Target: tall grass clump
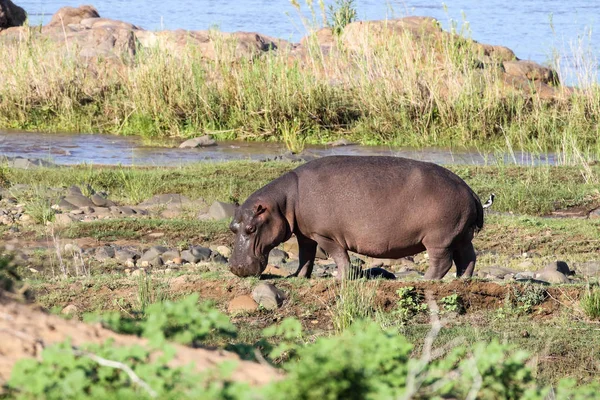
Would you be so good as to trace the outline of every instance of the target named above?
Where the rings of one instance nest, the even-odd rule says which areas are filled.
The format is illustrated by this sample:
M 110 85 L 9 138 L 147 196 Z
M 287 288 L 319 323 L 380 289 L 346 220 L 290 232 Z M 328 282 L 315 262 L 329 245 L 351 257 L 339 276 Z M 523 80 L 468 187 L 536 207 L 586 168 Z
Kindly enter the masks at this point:
M 352 324 L 362 320 L 373 318 L 376 314 L 375 301 L 378 283 L 377 281 L 354 280 L 343 280 L 336 292 L 334 304 L 330 307 L 330 311 L 335 331 L 340 333 L 349 328 Z
M 580 305 L 586 316 L 591 319 L 600 319 L 600 288 L 597 286 L 592 287 L 588 285 L 588 286 L 580 301 Z

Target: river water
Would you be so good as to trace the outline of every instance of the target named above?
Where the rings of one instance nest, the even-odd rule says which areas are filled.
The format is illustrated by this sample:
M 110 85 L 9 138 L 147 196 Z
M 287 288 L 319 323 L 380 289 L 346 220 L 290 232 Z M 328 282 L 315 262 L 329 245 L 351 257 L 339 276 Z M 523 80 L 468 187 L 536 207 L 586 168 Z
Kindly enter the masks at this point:
M 217 146 L 194 149 L 182 149 L 171 147 L 145 145 L 140 137 L 104 135 L 45 133 L 0 131 L 0 156 L 19 157 L 49 161 L 57 164 L 66 165 L 85 163 L 97 165 L 177 166 L 206 161 L 249 160 L 262 160 L 276 157 L 285 153 L 287 149 L 280 143 L 232 142 L 219 142 Z M 379 155 L 398 156 L 443 164 L 480 165 L 503 163 L 525 165 L 556 164 L 561 162 L 556 154 L 534 155 L 524 152 L 516 152 L 512 154 L 484 154 L 475 150 L 467 151 L 463 150 L 457 151 L 435 148 L 413 149 L 378 146 L 351 146 L 338 147 L 318 146 L 307 146 L 301 155 L 306 156 L 347 155 Z
M 359 19 L 382 19 L 412 15 L 431 16 L 439 19 L 445 29 L 449 29 L 454 21 L 460 28 L 466 20 L 471 38 L 484 43 L 504 45 L 514 50 L 518 58 L 547 63 L 554 58 L 555 50 L 561 55 L 559 59 L 561 78 L 566 84 L 579 85 L 598 80 L 597 55 L 600 49 L 600 35 L 596 29 L 600 21 L 600 1 L 580 0 L 525 0 L 517 1 L 493 0 L 456 0 L 445 3 L 438 0 L 355 0 Z M 253 31 L 298 42 L 308 32 L 299 16 L 310 16 L 305 0 L 298 0 L 301 7 L 300 13 L 288 0 L 192 0 L 166 2 L 159 0 L 106 0 L 94 2 L 83 2 L 92 3 L 103 17 L 124 20 L 150 30 L 182 28 L 192 30 L 204 30 L 216 25 L 223 31 Z M 31 24 L 47 23 L 54 12 L 62 6 L 77 6 L 81 4 L 81 0 L 15 0 L 17 4 L 25 8 L 30 15 Z M 321 21 L 321 12 L 316 4 L 317 19 Z M 331 4 L 333 0 L 327 0 L 325 4 Z

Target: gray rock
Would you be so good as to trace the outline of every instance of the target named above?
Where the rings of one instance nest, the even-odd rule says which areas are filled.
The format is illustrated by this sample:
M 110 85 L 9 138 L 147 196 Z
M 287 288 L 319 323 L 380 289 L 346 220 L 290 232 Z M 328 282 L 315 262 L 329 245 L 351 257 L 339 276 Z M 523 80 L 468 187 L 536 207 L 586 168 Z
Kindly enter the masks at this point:
M 84 212 L 83 213 L 87 215 L 92 214 L 94 213 L 94 209 L 95 208 L 86 206 L 84 207 L 80 207 L 80 210 Z
M 273 248 L 269 254 L 268 261 L 269 264 L 280 266 L 278 265 L 285 263 L 288 258 L 289 258 L 288 254 L 284 251 L 277 248 Z
M 67 226 L 77 221 L 74 218 L 68 214 L 56 214 L 54 217 L 54 224 L 57 226 Z
M 140 261 L 149 261 L 154 259 L 158 257 L 169 249 L 163 246 L 154 246 L 149 249 L 140 257 Z
M 375 268 L 371 268 L 363 271 L 362 276 L 368 279 L 379 279 L 379 278 L 383 279 L 394 280 L 396 279 L 396 275 L 382 268 L 376 267 Z
M 230 259 L 231 255 L 232 252 L 230 248 L 226 246 L 220 245 L 221 246 L 217 246 L 216 251 L 224 257 L 228 259 L 229 257 Z
M 344 138 L 342 138 L 332 142 L 327 143 L 329 144 L 327 145 L 334 147 L 347 146 L 356 145 L 356 143 L 350 141 Z
M 122 206 L 118 207 L 118 209 L 122 215 L 123 214 L 129 216 L 135 215 L 135 211 L 130 207 L 126 206 Z
M 316 278 L 323 278 L 330 277 L 332 276 L 331 272 L 332 270 L 322 266 L 317 266 L 313 271 L 313 272 L 312 276 Z
M 227 264 L 228 261 L 227 260 L 224 256 L 218 253 L 214 252 L 213 252 L 211 256 L 210 261 L 211 261 L 218 264 Z
M 70 195 L 76 195 L 83 196 L 83 194 L 80 188 L 80 187 L 73 185 L 67 189 L 67 193 Z
M 115 255 L 114 258 L 118 261 L 122 263 L 126 263 L 129 260 L 134 260 L 138 258 L 137 254 L 136 254 L 129 250 L 125 249 L 119 249 L 115 251 Z
M 573 271 L 570 270 L 568 265 L 566 262 L 562 261 L 554 261 L 547 264 L 543 271 L 557 271 L 567 276 L 572 275 Z
M 142 259 L 141 257 L 139 261 L 138 259 L 138 265 L 142 267 L 142 268 L 147 267 L 159 267 L 163 265 L 164 264 L 163 260 L 161 256 L 157 256 L 153 258 L 148 258 Z
M 555 284 L 569 283 L 570 282 L 566 275 L 558 271 L 554 270 L 545 270 L 535 275 L 536 280 L 545 282 Z
M 535 278 L 535 273 L 530 271 L 524 271 L 526 272 L 521 272 L 517 273 L 514 275 L 514 279 L 518 281 L 525 281 L 534 280 Z
M 90 199 L 94 204 L 95 206 L 102 207 L 110 207 L 115 205 L 115 203 L 97 194 L 93 194 L 90 198 Z
M 590 211 L 588 215 L 588 218 L 592 219 L 596 219 L 600 218 L 600 207 L 599 207 Z
M 285 262 L 276 265 L 280 268 L 285 271 L 288 275 L 292 274 L 296 272 L 299 266 L 299 260 L 295 259 L 297 260 L 289 260 Z
M 182 259 L 190 263 L 194 264 L 199 262 L 203 260 L 198 257 L 194 256 L 190 250 L 183 250 L 180 255 Z
M 587 262 L 578 263 L 575 267 L 576 273 L 585 277 L 600 277 L 600 261 L 589 261 Z
M 61 314 L 66 315 L 72 315 L 77 313 L 78 312 L 78 308 L 74 305 L 72 304 L 70 304 L 68 305 L 62 309 Z
M 217 142 L 208 135 L 203 136 L 187 140 L 184 142 L 180 144 L 179 148 L 192 148 L 205 147 L 216 146 Z
M 148 215 L 148 211 L 144 209 L 137 207 L 131 207 L 135 214 L 140 215 Z
M 65 197 L 66 201 L 78 207 L 94 207 L 95 205 L 90 199 L 82 195 L 74 194 L 70 194 Z
M 212 250 L 209 248 L 204 247 L 200 246 L 191 246 L 190 249 L 191 254 L 199 260 L 197 261 L 208 261 L 210 258 L 212 254 Z
M 219 220 L 232 218 L 234 215 L 237 207 L 233 204 L 221 202 L 216 200 L 211 206 L 208 213 L 212 219 Z
M 93 207 L 93 213 L 98 215 L 101 216 L 105 216 L 111 214 L 111 210 L 109 208 L 103 207 Z
M 505 279 L 509 275 L 515 275 L 516 271 L 512 270 L 512 269 L 499 266 L 493 265 L 476 270 L 477 276 L 487 278 L 491 278 L 489 277 L 500 279 Z
M 252 297 L 256 303 L 269 310 L 273 310 L 281 307 L 286 297 L 285 293 L 271 284 L 263 282 L 256 286 L 252 292 Z
M 177 258 L 180 258 L 180 252 L 176 250 L 171 250 L 163 253 L 161 256 L 163 262 L 172 261 Z
M 24 169 L 46 168 L 55 167 L 56 164 L 46 161 L 38 159 L 30 159 L 19 157 L 15 157 L 13 158 L 7 157 L 7 166 L 11 168 Z
M 59 209 L 63 211 L 69 211 L 78 210 L 79 208 L 80 207 L 76 206 L 64 199 L 61 199 L 58 204 Z
M 115 257 L 115 250 L 113 247 L 109 246 L 104 246 L 97 248 L 95 251 L 94 256 L 97 260 L 102 261 L 109 259 L 111 259 Z
M 178 194 L 158 194 L 138 204 L 138 207 L 168 206 L 167 207 L 171 206 L 180 207 L 183 205 L 193 203 L 188 197 Z
M 393 275 L 395 275 L 397 279 L 419 279 L 423 277 L 425 275 L 421 272 L 416 270 L 407 270 L 403 271 L 397 272 Z

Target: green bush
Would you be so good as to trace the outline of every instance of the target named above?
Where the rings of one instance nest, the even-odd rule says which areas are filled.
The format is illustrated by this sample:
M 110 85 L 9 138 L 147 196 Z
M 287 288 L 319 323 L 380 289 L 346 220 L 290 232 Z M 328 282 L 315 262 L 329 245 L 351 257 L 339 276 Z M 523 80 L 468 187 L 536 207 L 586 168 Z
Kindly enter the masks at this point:
M 320 338 L 313 344 L 298 350 L 298 360 L 283 366 L 288 373 L 287 379 L 272 385 L 268 391 L 268 399 L 358 399 L 391 398 L 400 394 L 400 389 L 405 385 L 408 363 L 412 347 L 403 336 L 392 330 L 383 332 L 375 323 L 357 322 L 339 336 L 327 338 Z
M 74 349 L 68 341 L 45 348 L 40 360 L 23 359 L 16 364 L 5 387 L 7 396 L 19 399 L 45 399 L 162 398 L 225 399 L 229 400 L 262 399 L 308 400 L 317 399 L 386 399 L 395 398 L 432 399 L 455 398 L 544 400 L 550 398 L 565 400 L 594 399 L 600 388 L 600 382 L 579 386 L 571 379 L 562 380 L 554 387 L 540 386 L 526 363 L 529 357 L 527 353 L 495 341 L 456 348 L 436 358 L 427 346 L 418 351 L 395 329 L 383 330 L 376 323 L 369 321 L 356 321 L 338 336 L 317 338 L 313 343 L 303 343 L 302 327 L 299 321 L 289 318 L 263 332 L 265 337 L 282 339 L 283 345 L 268 355 L 280 357 L 282 351 L 293 355 L 282 364 L 286 375 L 284 379 L 259 388 L 251 388 L 244 384 L 233 383 L 229 378 L 235 364 L 225 363 L 203 374 L 198 374 L 191 367 L 173 368 L 168 365 L 174 351 L 164 340 L 171 339 L 188 344 L 198 344 L 214 332 L 232 333 L 232 326 L 226 318 L 207 305 L 197 306 L 197 296 L 190 296 L 178 303 L 168 302 L 148 307 L 147 319 L 132 326 L 120 321 L 112 321 L 120 328 L 138 332 L 156 341 L 152 351 L 138 346 L 116 347 L 110 340 L 101 345 L 86 345 Z
M 116 347 L 110 340 L 101 345 L 88 345 L 75 350 L 68 341 L 44 349 L 42 353 L 42 361 L 31 359 L 22 359 L 14 366 L 7 388 L 12 398 L 21 399 L 124 399 L 143 399 L 147 398 L 176 399 L 184 398 L 197 399 L 243 399 L 248 390 L 247 385 L 229 382 L 226 378 L 231 370 L 231 364 L 223 365 L 215 373 L 203 375 L 194 372 L 191 365 L 184 368 L 172 368 L 168 366 L 169 356 L 154 357 L 151 352 L 139 346 Z M 106 360 L 127 365 L 142 383 L 132 381 L 131 374 L 120 368 L 100 364 Z
M 409 286 L 407 287 L 402 287 L 397 290 L 397 293 L 399 297 L 396 308 L 393 312 L 393 315 L 397 317 L 400 323 L 403 324 L 409 321 L 413 317 L 419 313 L 427 310 L 428 306 L 422 302 L 422 298 L 413 286 Z
M 100 322 L 106 327 L 118 333 L 134 334 L 148 338 L 155 345 L 159 345 L 166 340 L 177 342 L 186 345 L 195 345 L 215 334 L 235 337 L 236 329 L 230 322 L 228 317 L 217 310 L 208 303 L 198 303 L 199 298 L 198 294 L 193 294 L 178 301 L 166 301 L 152 304 L 147 307 L 143 316 L 138 319 L 124 316 L 117 312 L 110 312 L 102 315 L 90 314 L 83 316 L 87 322 Z

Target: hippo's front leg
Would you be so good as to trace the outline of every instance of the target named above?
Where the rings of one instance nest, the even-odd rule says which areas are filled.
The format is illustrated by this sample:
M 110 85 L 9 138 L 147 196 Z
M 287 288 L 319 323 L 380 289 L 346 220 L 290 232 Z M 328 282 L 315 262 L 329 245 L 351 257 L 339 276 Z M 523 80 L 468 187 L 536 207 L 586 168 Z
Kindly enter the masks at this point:
M 299 248 L 299 265 L 298 269 L 292 276 L 310 278 L 313 268 L 316 254 L 317 246 L 317 242 L 299 234 L 296 235 L 297 239 Z
M 316 236 L 315 239 L 319 246 L 331 257 L 332 257 L 337 266 L 338 272 L 337 279 L 341 280 L 349 278 L 356 278 L 354 277 L 349 277 L 350 265 L 350 259 L 347 250 L 339 244 L 331 239 L 320 236 Z

